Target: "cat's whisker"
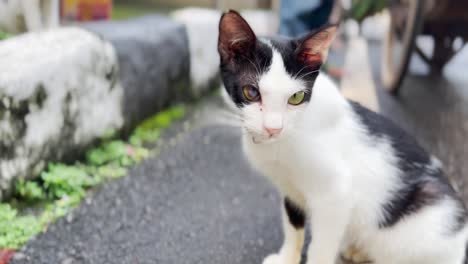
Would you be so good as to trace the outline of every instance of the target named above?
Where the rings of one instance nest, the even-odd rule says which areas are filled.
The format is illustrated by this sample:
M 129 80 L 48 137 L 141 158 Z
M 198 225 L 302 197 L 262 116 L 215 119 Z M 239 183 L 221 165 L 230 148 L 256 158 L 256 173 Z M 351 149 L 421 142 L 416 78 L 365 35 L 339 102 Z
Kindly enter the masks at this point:
M 229 118 L 233 118 L 237 120 L 243 120 L 243 118 L 240 114 L 228 111 L 220 111 L 219 115 L 220 114 L 223 117 Z
M 241 116 L 237 115 L 232 115 L 234 114 L 227 112 L 225 112 L 221 114 L 223 114 L 225 115 L 227 119 L 224 121 L 228 124 L 232 126 L 242 127 L 256 134 L 264 134 L 264 132 L 259 129 L 255 128 L 255 125 L 247 120 Z
M 318 72 L 321 70 L 316 70 L 314 71 L 308 72 L 300 76 L 298 79 L 302 79 L 311 74 L 313 74 Z
M 297 79 L 297 76 L 306 68 L 310 66 L 307 65 L 303 67 L 294 75 L 293 79 Z
M 223 125 L 229 126 L 232 127 L 239 127 L 239 128 L 243 127 L 243 124 L 241 122 L 237 122 L 232 120 L 224 119 L 225 120 L 220 120 L 219 119 L 218 124 Z

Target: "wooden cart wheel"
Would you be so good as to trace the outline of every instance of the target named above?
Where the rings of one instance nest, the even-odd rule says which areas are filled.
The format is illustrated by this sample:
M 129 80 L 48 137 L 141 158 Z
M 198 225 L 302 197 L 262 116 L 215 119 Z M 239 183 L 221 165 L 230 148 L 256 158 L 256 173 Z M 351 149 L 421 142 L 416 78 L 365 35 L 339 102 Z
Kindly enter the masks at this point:
M 384 88 L 392 94 L 397 95 L 407 71 L 413 50 L 415 46 L 416 37 L 420 32 L 423 24 L 424 0 L 400 0 L 398 4 L 391 5 L 388 9 L 390 13 L 390 23 L 388 31 L 384 39 L 383 48 L 381 72 L 381 77 Z

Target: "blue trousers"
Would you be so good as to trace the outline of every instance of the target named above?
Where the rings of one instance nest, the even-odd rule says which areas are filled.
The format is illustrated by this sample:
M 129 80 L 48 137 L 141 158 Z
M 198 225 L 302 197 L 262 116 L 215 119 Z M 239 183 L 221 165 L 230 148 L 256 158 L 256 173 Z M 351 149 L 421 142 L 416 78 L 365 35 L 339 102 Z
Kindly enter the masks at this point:
M 332 0 L 281 0 L 280 11 L 280 21 L 279 34 L 291 37 L 298 37 L 308 32 L 316 30 L 327 23 L 332 10 L 334 1 Z

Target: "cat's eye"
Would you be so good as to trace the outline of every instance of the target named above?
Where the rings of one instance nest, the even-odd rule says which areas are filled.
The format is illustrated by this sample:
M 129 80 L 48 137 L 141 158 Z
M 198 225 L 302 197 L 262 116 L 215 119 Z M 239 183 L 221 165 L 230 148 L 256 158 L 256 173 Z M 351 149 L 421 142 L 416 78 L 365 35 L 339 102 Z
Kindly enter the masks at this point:
M 259 101 L 260 99 L 260 94 L 258 89 L 250 85 L 244 85 L 242 89 L 244 97 L 249 101 L 254 102 Z
M 295 93 L 288 99 L 288 103 L 292 105 L 298 105 L 302 103 L 304 101 L 305 97 L 305 93 L 304 91 L 300 91 Z

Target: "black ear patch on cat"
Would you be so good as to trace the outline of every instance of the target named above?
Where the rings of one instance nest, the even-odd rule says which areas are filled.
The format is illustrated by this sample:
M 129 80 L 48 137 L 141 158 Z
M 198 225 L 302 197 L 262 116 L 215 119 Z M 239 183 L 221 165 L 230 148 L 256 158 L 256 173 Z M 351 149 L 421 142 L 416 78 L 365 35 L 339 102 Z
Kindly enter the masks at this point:
M 337 29 L 338 29 L 336 25 L 328 25 L 315 32 L 309 34 L 299 39 L 299 45 L 296 52 L 297 54 L 297 59 L 308 65 L 312 68 L 318 69 L 325 62 L 327 58 L 329 49 L 337 33 Z
M 254 33 L 248 24 L 241 16 L 238 12 L 231 10 L 222 15 L 219 25 L 219 29 L 218 50 L 222 61 L 226 62 L 230 61 L 238 56 L 245 56 L 251 53 L 255 46 L 256 41 L 256 37 Z

